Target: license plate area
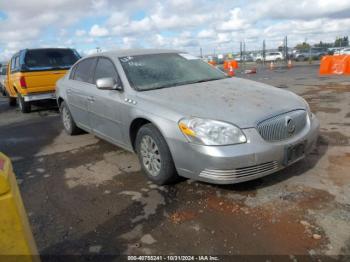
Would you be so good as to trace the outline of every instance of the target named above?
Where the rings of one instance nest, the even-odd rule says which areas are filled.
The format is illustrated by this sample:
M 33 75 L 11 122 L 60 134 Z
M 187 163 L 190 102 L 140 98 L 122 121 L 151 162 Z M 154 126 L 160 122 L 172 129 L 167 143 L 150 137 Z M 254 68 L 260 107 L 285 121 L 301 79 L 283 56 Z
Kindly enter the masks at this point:
M 288 166 L 298 161 L 303 158 L 304 158 L 305 154 L 305 151 L 306 141 L 303 141 L 303 142 L 296 144 L 288 146 L 285 149 L 285 156 L 284 165 Z

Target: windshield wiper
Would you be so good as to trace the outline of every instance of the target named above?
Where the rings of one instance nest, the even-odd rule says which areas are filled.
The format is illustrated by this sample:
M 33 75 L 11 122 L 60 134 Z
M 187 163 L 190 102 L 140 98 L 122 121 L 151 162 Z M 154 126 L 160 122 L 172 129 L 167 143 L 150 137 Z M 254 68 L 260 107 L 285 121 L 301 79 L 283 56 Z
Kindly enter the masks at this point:
M 193 81 L 182 82 L 178 83 L 174 83 L 168 84 L 161 86 L 148 89 L 141 90 L 144 91 L 153 90 L 167 88 L 172 87 L 185 85 L 199 83 L 211 81 L 219 80 L 227 78 L 228 77 L 225 77 L 221 78 L 217 78 L 205 79 Z
M 152 88 L 148 89 L 141 90 L 144 91 L 153 90 L 167 88 L 178 86 L 185 85 L 188 83 L 170 83 L 172 84 L 168 84 L 157 87 Z
M 204 79 L 190 82 L 186 83 L 189 84 L 199 83 L 212 81 L 224 79 L 225 78 L 213 78 L 209 79 Z

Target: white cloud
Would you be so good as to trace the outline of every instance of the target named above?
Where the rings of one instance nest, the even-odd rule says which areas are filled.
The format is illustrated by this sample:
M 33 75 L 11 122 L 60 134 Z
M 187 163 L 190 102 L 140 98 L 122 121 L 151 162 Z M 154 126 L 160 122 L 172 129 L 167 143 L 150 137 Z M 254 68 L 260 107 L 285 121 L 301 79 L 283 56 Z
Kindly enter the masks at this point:
M 210 29 L 211 30 L 203 29 L 205 30 L 201 30 L 197 35 L 198 38 L 207 39 L 212 39 L 216 37 L 216 34 L 214 30 Z
M 242 8 L 235 8 L 231 10 L 230 9 L 229 14 L 225 20 L 220 23 L 217 29 L 220 31 L 241 31 L 249 27 L 250 23 L 245 19 L 243 17 L 243 13 L 241 9 Z
M 238 50 L 240 41 L 245 40 L 248 48 L 260 48 L 264 38 L 268 47 L 277 47 L 285 35 L 288 35 L 291 47 L 306 38 L 311 42 L 328 41 L 334 41 L 336 36 L 349 35 L 350 13 L 350 0 L 302 0 L 297 3 L 293 0 L 280 1 L 276 0 L 237 1 L 227 0 L 216 1 L 206 0 L 175 0 L 151 1 L 135 0 L 131 1 L 117 0 L 46 0 L 44 7 L 42 0 L 25 1 L 21 0 L 0 1 L 0 11 L 6 15 L 0 24 L 0 59 L 23 48 L 66 45 L 81 50 L 95 50 L 96 45 L 104 49 L 135 47 L 158 47 L 183 49 L 198 52 L 200 46 L 206 51 L 210 52 L 214 49 L 219 50 Z
M 90 36 L 95 37 L 104 37 L 109 35 L 109 32 L 107 28 L 99 26 L 99 25 L 96 24 L 92 26 L 90 31 L 89 34 Z

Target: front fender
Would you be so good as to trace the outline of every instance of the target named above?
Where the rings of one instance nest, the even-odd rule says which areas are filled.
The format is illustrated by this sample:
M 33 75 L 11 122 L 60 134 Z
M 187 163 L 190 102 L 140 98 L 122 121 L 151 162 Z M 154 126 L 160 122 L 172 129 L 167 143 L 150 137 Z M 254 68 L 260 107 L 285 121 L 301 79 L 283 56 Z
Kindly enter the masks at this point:
M 163 108 L 163 110 L 152 110 L 152 113 L 148 110 L 140 110 L 139 108 L 135 108 L 130 111 L 130 115 L 129 120 L 127 124 L 128 130 L 128 134 L 132 124 L 133 120 L 140 118 L 144 119 L 148 121 L 158 128 L 158 129 L 167 142 L 171 153 L 174 153 L 173 141 L 181 140 L 182 141 L 186 141 L 186 139 L 178 127 L 178 122 L 183 116 L 179 114 L 172 112 L 165 112 Z M 128 135 L 128 140 L 130 144 L 132 144 L 131 137 Z M 164 112 L 161 116 L 158 112 Z

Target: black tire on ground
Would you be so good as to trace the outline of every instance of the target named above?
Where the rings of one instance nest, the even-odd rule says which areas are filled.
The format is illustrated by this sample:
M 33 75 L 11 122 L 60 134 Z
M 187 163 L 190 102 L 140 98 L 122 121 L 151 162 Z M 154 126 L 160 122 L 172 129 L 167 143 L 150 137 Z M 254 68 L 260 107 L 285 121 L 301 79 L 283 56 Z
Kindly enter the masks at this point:
M 158 129 L 152 124 L 147 124 L 142 126 L 138 132 L 136 137 L 135 146 L 143 172 L 147 175 L 148 179 L 159 185 L 169 184 L 178 181 L 179 179 L 172 157 L 171 153 L 167 144 L 164 138 Z M 152 174 L 146 166 L 145 161 L 147 163 L 147 158 L 145 160 L 144 153 L 146 151 L 141 149 L 141 144 L 145 141 L 151 137 L 157 148 L 156 152 L 160 157 L 160 166 L 159 170 L 156 174 Z
M 5 88 L 2 86 L 1 87 L 0 86 L 1 92 L 4 97 L 7 96 Z
M 17 98 L 15 97 L 10 97 L 10 95 L 8 99 L 9 103 L 9 106 L 13 107 L 17 105 Z
M 82 133 L 82 131 L 76 124 L 70 112 L 68 107 L 64 101 L 60 104 L 60 113 L 63 126 L 68 135 L 76 135 Z
M 19 107 L 22 113 L 30 113 L 31 111 L 31 106 L 30 102 L 26 102 L 23 97 L 19 94 L 17 94 L 17 98 Z

